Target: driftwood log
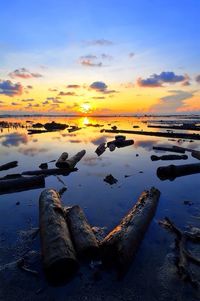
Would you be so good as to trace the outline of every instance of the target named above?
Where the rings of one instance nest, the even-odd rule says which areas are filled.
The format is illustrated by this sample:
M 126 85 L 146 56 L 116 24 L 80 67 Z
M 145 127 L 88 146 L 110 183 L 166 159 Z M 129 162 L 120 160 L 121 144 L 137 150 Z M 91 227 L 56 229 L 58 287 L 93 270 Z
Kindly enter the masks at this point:
M 188 159 L 188 156 L 186 155 L 164 155 L 160 156 L 152 155 L 151 158 L 152 161 L 156 161 L 161 160 L 165 161 L 166 160 L 184 160 Z
M 181 147 L 180 148 L 175 146 L 169 147 L 155 146 L 154 145 L 153 150 L 157 150 L 166 151 L 180 153 L 185 153 L 185 149 Z
M 200 288 L 200 284 L 199 282 L 194 276 L 190 269 L 189 264 L 190 262 L 199 266 L 200 266 L 200 258 L 195 257 L 188 249 L 187 246 L 187 242 L 190 241 L 196 243 L 200 243 L 200 229 L 198 228 L 193 228 L 191 232 L 183 231 L 182 231 L 177 227 L 175 225 L 169 218 L 165 217 L 166 218 L 162 221 L 158 221 L 160 225 L 176 235 L 176 247 L 178 254 L 176 263 L 178 275 L 185 281 L 188 281 L 192 286 L 196 288 Z
M 181 133 L 177 133 L 159 132 L 143 131 L 127 130 L 111 129 L 113 130 L 107 129 L 103 129 L 99 132 L 114 133 L 119 133 L 130 134 L 134 134 L 150 136 L 162 137 L 171 138 L 189 139 L 192 140 L 200 140 L 200 136 L 199 134 Z
M 118 148 L 120 148 L 132 145 L 134 144 L 134 141 L 132 139 L 128 140 L 123 140 L 118 139 L 108 142 L 107 143 L 108 148 L 110 145 L 113 145 L 117 147 Z
M 66 210 L 66 221 L 68 225 L 74 245 L 78 255 L 79 256 L 83 258 L 93 258 L 97 257 L 99 252 L 98 253 L 99 249 L 98 243 L 90 225 L 89 224 L 83 211 L 78 205 L 76 205 Z
M 45 187 L 45 179 L 43 175 L 39 175 L 41 176 L 27 177 L 21 177 L 6 179 L 0 181 L 0 194 L 4 194 L 11 193 L 28 190 L 41 188 Z
M 18 161 L 14 161 L 7 163 L 0 166 L 0 171 L 6 170 L 16 167 L 18 165 Z
M 172 165 L 160 167 L 157 170 L 157 175 L 160 179 L 161 180 L 171 180 L 171 181 L 178 177 L 189 175 L 193 174 L 200 173 L 200 163 L 193 163 L 195 164 L 177 165 Z
M 103 261 L 106 265 L 112 265 L 116 266 L 120 276 L 123 276 L 137 251 L 138 248 L 151 221 L 155 213 L 159 199 L 160 193 L 156 188 L 152 187 L 149 191 L 144 191 L 139 198 L 135 205 L 129 212 L 121 221 L 119 225 L 110 232 L 104 239 L 101 244 L 101 248 Z
M 200 160 L 200 151 L 195 151 L 194 149 L 191 153 L 192 157 L 196 158 L 196 159 Z
M 70 168 L 68 169 L 73 169 L 80 160 L 82 159 L 86 152 L 87 151 L 83 150 L 77 153 L 77 154 L 65 161 L 66 167 Z
M 71 172 L 76 171 L 77 171 L 77 168 L 72 169 L 66 168 L 56 168 L 52 169 L 47 169 L 30 171 L 26 171 L 22 172 L 22 175 L 42 175 L 46 176 L 55 175 L 69 175 Z
M 56 165 L 56 167 L 60 168 L 64 168 L 68 167 L 65 162 L 66 162 L 66 160 L 68 157 L 68 153 L 67 152 L 63 152 L 57 161 L 55 165 Z
M 54 284 L 59 284 L 71 278 L 74 274 L 78 268 L 78 264 L 74 247 L 71 238 L 67 224 L 66 224 L 64 211 L 62 207 L 59 195 L 55 190 L 51 189 L 46 189 L 41 193 L 39 201 L 39 216 L 40 232 L 41 242 L 42 256 L 44 268 L 46 275 L 48 280 Z

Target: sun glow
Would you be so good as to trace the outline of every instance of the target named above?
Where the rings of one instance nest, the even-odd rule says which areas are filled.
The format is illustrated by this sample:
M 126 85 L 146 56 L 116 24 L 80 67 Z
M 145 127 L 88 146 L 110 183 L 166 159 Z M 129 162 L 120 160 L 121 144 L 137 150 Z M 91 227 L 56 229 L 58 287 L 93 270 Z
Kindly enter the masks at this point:
M 80 105 L 80 110 L 81 112 L 86 114 L 90 112 L 91 112 L 91 105 L 88 103 L 84 103 Z

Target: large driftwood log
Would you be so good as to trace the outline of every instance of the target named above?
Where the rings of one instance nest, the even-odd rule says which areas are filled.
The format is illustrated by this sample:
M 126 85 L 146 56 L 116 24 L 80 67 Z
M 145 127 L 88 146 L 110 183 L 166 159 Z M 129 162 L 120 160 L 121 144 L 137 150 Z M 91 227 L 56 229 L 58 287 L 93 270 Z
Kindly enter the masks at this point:
M 101 245 L 102 255 L 104 263 L 110 265 L 115 265 L 118 270 L 120 275 L 123 275 L 126 271 L 134 256 L 138 248 L 149 225 L 155 213 L 159 199 L 160 193 L 156 188 L 152 187 L 149 191 L 145 191 L 142 193 L 134 207 L 130 210 L 128 214 L 121 220 L 120 224 L 109 233 L 102 242 Z
M 155 146 L 154 145 L 153 150 L 157 150 L 166 151 L 180 153 L 185 153 L 185 149 L 181 147 L 181 148 L 175 146 L 169 147 L 159 146 Z
M 200 151 L 193 150 L 191 153 L 192 157 L 196 158 L 196 159 L 200 160 Z
M 65 175 L 65 176 L 70 174 L 71 172 L 76 171 L 78 170 L 76 168 L 72 169 L 69 169 L 68 167 L 66 168 L 61 168 L 47 169 L 30 171 L 26 171 L 22 172 L 22 175 L 42 175 L 46 176 L 55 175 Z
M 14 161 L 7 163 L 0 166 L 0 171 L 6 170 L 16 167 L 18 165 L 18 161 Z
M 66 165 L 66 167 L 70 168 L 68 169 L 73 169 L 80 160 L 82 159 L 86 152 L 87 151 L 83 150 L 77 153 L 77 154 L 65 161 Z
M 172 165 L 160 167 L 157 170 L 157 176 L 162 180 L 166 180 L 168 179 L 172 181 L 173 180 L 178 177 L 189 175 L 193 174 L 200 173 L 200 163 L 193 163 L 195 164 L 177 165 Z
M 67 152 L 63 152 L 57 161 L 55 165 L 56 165 L 56 167 L 60 168 L 64 168 L 69 167 L 65 165 L 67 164 L 65 163 L 68 157 L 68 153 Z
M 69 231 L 68 227 L 65 221 L 65 216 L 58 193 L 52 189 L 46 189 L 41 193 L 39 201 L 39 220 L 40 228 L 41 244 L 42 254 L 44 269 L 46 273 L 48 280 L 54 284 L 58 284 L 63 282 L 67 280 L 73 276 L 76 271 L 78 267 L 78 263 L 76 257 L 76 255 Z
M 5 179 L 0 181 L 0 194 L 4 194 L 11 193 L 28 190 L 41 188 L 45 187 L 45 179 L 43 175 L 39 175 L 41 176 L 27 177 L 21 177 L 10 179 Z
M 164 155 L 160 156 L 152 155 L 151 158 L 152 161 L 156 161 L 161 160 L 165 161 L 166 160 L 184 160 L 188 159 L 188 156 L 186 155 Z
M 75 248 L 79 256 L 84 258 L 88 257 L 89 258 L 95 258 L 98 254 L 99 248 L 98 243 L 90 225 L 89 224 L 83 211 L 78 205 L 76 205 L 66 210 L 66 221 L 68 225 Z
M 132 139 L 128 140 L 123 140 L 117 139 L 109 142 L 107 142 L 107 145 L 108 147 L 113 144 L 114 145 L 118 148 L 121 148 L 135 144 L 134 143 L 134 141 Z

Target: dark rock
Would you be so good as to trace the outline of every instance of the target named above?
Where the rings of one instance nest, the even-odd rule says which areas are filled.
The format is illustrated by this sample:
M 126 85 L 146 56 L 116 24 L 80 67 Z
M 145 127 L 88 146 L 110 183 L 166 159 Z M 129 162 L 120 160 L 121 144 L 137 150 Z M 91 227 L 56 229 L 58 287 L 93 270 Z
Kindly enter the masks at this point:
M 112 185 L 118 182 L 119 181 L 115 178 L 110 174 L 111 175 L 107 175 L 104 179 L 104 181 L 110 184 L 111 185 Z

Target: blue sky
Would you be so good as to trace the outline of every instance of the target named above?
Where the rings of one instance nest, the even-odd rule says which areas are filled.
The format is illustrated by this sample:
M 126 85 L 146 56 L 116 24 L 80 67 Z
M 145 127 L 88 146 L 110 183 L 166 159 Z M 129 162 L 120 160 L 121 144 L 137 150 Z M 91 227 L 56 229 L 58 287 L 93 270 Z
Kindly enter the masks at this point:
M 106 84 L 119 85 L 128 82 L 135 83 L 138 78 L 147 78 L 154 74 L 158 74 L 169 71 L 182 75 L 186 74 L 192 79 L 189 87 L 191 94 L 199 88 L 195 79 L 200 73 L 200 62 L 199 58 L 200 50 L 200 23 L 199 19 L 200 5 L 199 0 L 115 0 L 100 1 L 94 0 L 81 1 L 61 0 L 17 0 L 1 1 L 0 22 L 0 55 L 1 59 L 0 80 L 11 80 L 7 75 L 18 68 L 26 68 L 32 72 L 43 72 L 44 76 L 37 84 L 52 84 L 53 80 L 58 85 L 58 77 L 61 85 L 70 78 L 88 84 L 97 81 L 106 81 Z M 83 68 L 86 59 L 88 68 Z M 97 57 L 89 60 L 89 56 Z M 179 86 L 174 90 L 180 90 Z M 166 93 L 171 90 L 167 88 Z M 168 96 L 163 94 L 162 97 Z

